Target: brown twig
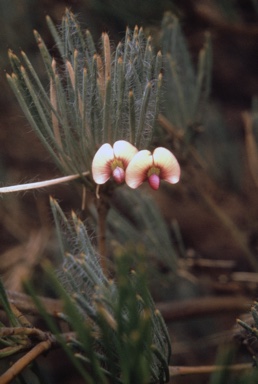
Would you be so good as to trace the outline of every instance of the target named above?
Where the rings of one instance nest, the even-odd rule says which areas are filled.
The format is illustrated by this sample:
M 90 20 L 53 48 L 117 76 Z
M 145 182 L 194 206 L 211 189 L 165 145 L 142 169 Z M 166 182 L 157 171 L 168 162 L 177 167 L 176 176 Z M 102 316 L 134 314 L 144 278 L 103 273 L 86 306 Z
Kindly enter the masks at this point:
M 9 302 L 10 307 L 17 320 L 18 320 L 20 325 L 27 328 L 32 327 L 32 325 L 31 323 L 25 316 L 14 304 L 14 303 Z M 2 329 L 1 327 L 0 332 Z
M 29 352 L 24 355 L 11 366 L 0 378 L 0 384 L 8 383 L 12 380 L 24 369 L 34 360 L 40 355 L 45 352 L 53 348 L 61 347 L 60 340 L 61 338 L 65 343 L 69 343 L 72 339 L 76 338 L 76 334 L 73 332 L 69 332 L 60 334 L 59 338 L 51 333 L 42 331 L 42 330 L 36 328 L 16 327 L 18 328 L 0 328 L 0 334 L 1 338 L 15 335 L 24 336 L 28 337 L 23 344 L 10 347 L 6 347 L 9 348 L 8 355 L 14 354 L 21 351 L 22 349 L 26 349 L 31 348 Z M 40 342 L 34 346 L 36 338 Z M 4 351 L 6 350 L 1 350 L 1 354 Z M 33 341 L 30 341 L 30 336 Z
M 184 135 L 183 130 L 174 126 L 164 115 L 160 114 L 158 116 L 158 122 L 162 128 L 163 128 L 174 138 L 182 142 L 184 141 Z M 204 169 L 207 169 L 207 164 L 206 166 L 205 162 L 195 148 L 190 144 L 188 144 L 188 149 L 191 154 L 195 160 L 198 164 L 200 166 Z
M 36 307 L 31 297 L 23 293 L 11 291 L 7 291 L 7 293 L 8 299 L 10 303 L 15 305 L 15 307 L 19 309 L 23 314 L 38 315 L 39 315 L 38 309 Z M 56 317 L 58 312 L 62 312 L 62 304 L 60 300 L 52 299 L 51 298 L 39 297 L 46 310 L 49 315 Z M 1 301 L 0 304 L 0 308 L 2 308 L 1 305 Z
M 253 270 L 257 272 L 258 270 L 258 263 L 257 259 L 254 254 L 250 250 L 246 238 L 243 232 L 240 230 L 238 228 L 230 217 L 225 212 L 222 208 L 218 206 L 214 200 L 207 192 L 200 188 L 200 194 L 202 199 L 206 206 L 219 220 L 229 235 L 233 238 L 235 242 L 239 247 L 243 255 L 249 263 Z
M 52 343 L 51 338 L 47 340 L 43 341 L 38 344 L 34 347 L 26 354 L 13 364 L 0 378 L 0 384 L 7 384 L 9 383 L 24 369 L 34 360 L 40 355 L 44 352 L 50 349 L 52 345 Z
M 218 31 L 222 31 L 225 35 L 225 32 L 239 36 L 247 38 L 254 37 L 258 37 L 258 29 L 257 24 L 253 23 L 253 24 L 231 22 L 225 17 L 223 15 L 216 6 L 211 6 L 211 3 L 206 1 L 193 1 L 192 4 L 194 5 L 193 12 L 196 14 L 200 21 L 203 21 L 214 27 Z
M 245 312 L 249 310 L 251 305 L 250 298 L 243 296 L 232 296 L 228 295 L 221 297 L 212 297 L 212 296 L 181 301 L 165 302 L 160 302 L 156 303 L 156 306 L 160 311 L 166 321 L 175 321 L 180 319 L 184 319 L 201 316 L 228 312 Z M 11 291 L 7 291 L 8 297 L 11 303 L 14 303 L 16 307 L 24 313 L 35 315 L 40 315 L 32 300 L 28 295 Z M 45 298 L 40 296 L 40 299 L 49 315 L 56 316 L 58 312 L 62 312 L 62 304 L 60 300 Z M 1 302 L 0 307 L 1 309 Z
M 256 258 L 250 250 L 247 243 L 246 239 L 244 235 L 238 228 L 233 221 L 216 203 L 210 195 L 200 186 L 198 187 L 201 196 L 204 203 L 207 207 L 220 221 L 229 234 L 234 240 L 241 250 L 243 254 L 249 262 L 252 268 L 256 271 L 258 271 L 258 263 Z M 250 140 L 251 130 L 251 122 L 250 117 L 248 113 L 244 113 L 243 117 L 247 134 L 249 146 L 249 151 L 251 159 L 252 168 L 256 170 L 254 166 L 257 162 L 257 155 L 255 151 L 257 150 L 254 146 L 254 142 Z M 161 126 L 174 137 L 181 141 L 185 140 L 184 139 L 184 135 L 180 133 L 178 129 L 172 125 L 170 121 L 166 119 L 163 115 L 158 115 L 158 121 Z M 206 167 L 202 159 L 198 153 L 193 146 L 189 146 L 189 151 L 197 163 L 198 163 L 205 171 Z M 199 175 L 199 169 L 198 172 Z
M 248 370 L 254 367 L 252 363 L 243 363 L 241 364 L 237 364 L 226 366 L 218 366 L 214 365 L 210 366 L 196 366 L 198 367 L 190 366 L 189 367 L 175 366 L 176 367 L 171 366 L 169 367 L 170 377 L 171 377 L 194 374 L 203 374 L 217 372 L 215 371 L 220 371 L 226 369 L 230 371 L 233 371 Z
M 257 174 L 258 164 L 258 151 L 255 136 L 254 138 L 253 125 L 253 119 L 251 113 L 247 112 L 243 112 L 242 115 L 243 124 L 245 136 L 245 145 L 248 162 L 251 175 L 256 186 L 257 188 L 258 186 L 258 178 Z
M 258 273 L 250 272 L 235 272 L 231 274 L 231 279 L 234 281 L 242 283 L 252 283 L 257 284 L 258 282 Z
M 24 335 L 35 338 L 38 340 L 42 341 L 46 341 L 49 337 L 49 334 L 37 328 L 19 327 L 1 327 L 0 330 L 0 335 L 1 339 L 3 337 L 18 335 Z
M 157 309 L 160 311 L 165 321 L 169 321 L 188 320 L 186 319 L 197 317 L 208 316 L 214 314 L 224 314 L 230 312 L 240 312 L 242 313 L 250 310 L 251 303 L 249 299 L 243 296 L 234 297 L 230 296 L 222 297 L 212 297 L 208 297 L 186 300 L 178 302 L 161 302 L 156 304 Z
M 189 268 L 199 267 L 202 268 L 209 268 L 214 269 L 212 268 L 230 269 L 234 268 L 236 265 L 236 261 L 234 260 L 223 260 L 219 259 L 219 260 L 208 259 L 200 257 L 196 258 L 192 257 L 189 257 L 184 260 L 182 260 L 181 264 L 186 266 Z

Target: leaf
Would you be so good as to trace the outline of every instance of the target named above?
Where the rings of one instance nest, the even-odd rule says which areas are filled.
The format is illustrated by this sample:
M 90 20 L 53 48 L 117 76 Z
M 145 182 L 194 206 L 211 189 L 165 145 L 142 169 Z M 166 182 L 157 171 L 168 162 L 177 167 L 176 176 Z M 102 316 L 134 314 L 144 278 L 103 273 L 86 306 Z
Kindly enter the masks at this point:
M 0 278 L 0 298 L 1 304 L 9 319 L 11 326 L 15 326 L 14 327 L 19 325 L 19 321 L 18 320 L 15 316 L 10 306 L 9 302 L 5 289 L 1 280 Z

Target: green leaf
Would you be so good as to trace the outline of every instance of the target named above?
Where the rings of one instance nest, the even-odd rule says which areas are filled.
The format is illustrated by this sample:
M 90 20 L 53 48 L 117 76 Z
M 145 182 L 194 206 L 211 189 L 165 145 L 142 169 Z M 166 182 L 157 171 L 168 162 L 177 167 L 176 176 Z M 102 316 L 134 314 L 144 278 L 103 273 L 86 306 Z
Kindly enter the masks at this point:
M 18 326 L 20 325 L 18 320 L 15 316 L 10 306 L 9 302 L 5 289 L 1 280 L 0 278 L 0 298 L 1 304 L 10 322 L 11 326 Z

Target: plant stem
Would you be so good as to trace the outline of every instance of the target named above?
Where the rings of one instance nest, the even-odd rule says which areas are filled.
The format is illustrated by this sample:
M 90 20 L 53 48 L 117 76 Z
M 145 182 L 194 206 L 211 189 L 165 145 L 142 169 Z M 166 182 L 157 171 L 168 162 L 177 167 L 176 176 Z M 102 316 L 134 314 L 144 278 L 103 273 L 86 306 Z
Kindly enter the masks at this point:
M 210 365 L 212 366 L 196 366 L 198 367 L 190 366 L 186 367 L 178 366 L 170 366 L 169 369 L 170 373 L 170 377 L 193 374 L 201 374 L 210 373 L 226 369 L 230 371 L 248 370 L 254 367 L 252 363 L 243 363 L 241 364 L 237 364 L 226 366 Z
M 254 271 L 258 272 L 258 261 L 254 254 L 250 250 L 245 236 L 238 228 L 230 217 L 223 209 L 218 206 L 214 200 L 198 183 L 199 187 L 199 192 L 202 199 L 207 208 L 218 218 L 220 222 L 228 233 L 239 247 L 247 260 Z M 247 144 L 249 151 L 249 162 L 252 174 L 256 166 L 257 160 L 257 149 L 254 145 L 253 139 L 251 136 L 252 123 L 250 115 L 245 112 L 242 116 L 244 121 L 246 133 L 246 140 L 248 140 Z M 184 141 L 184 137 L 178 133 L 178 131 L 161 113 L 158 117 L 158 121 L 161 126 L 168 132 L 179 140 L 183 142 Z M 194 147 L 190 146 L 189 149 L 191 154 L 200 166 L 206 171 L 206 167 L 202 159 L 196 151 Z M 204 177 L 207 177 L 207 173 L 206 173 Z M 258 180 L 254 180 L 255 182 Z
M 235 297 L 229 296 L 220 297 L 212 296 L 192 299 L 186 300 L 179 302 L 157 302 L 156 307 L 161 313 L 165 321 L 169 322 L 170 321 L 188 320 L 192 318 L 208 316 L 221 314 L 221 315 L 232 312 L 246 312 L 250 307 L 250 299 L 247 297 L 238 295 L 240 296 Z
M 38 344 L 33 348 L 25 355 L 12 365 L 0 378 L 0 384 L 7 384 L 9 383 L 24 369 L 35 359 L 45 351 L 51 348 L 52 343 L 50 339 L 43 341 Z
M 0 189 L 0 193 L 6 193 L 22 191 L 33 189 L 43 188 L 49 186 L 58 184 L 66 182 L 80 178 L 83 174 L 83 176 L 87 176 L 89 174 L 89 170 L 80 174 L 76 174 L 48 180 L 30 183 L 14 185 L 14 186 L 1 187 Z
M 243 112 L 242 115 L 243 123 L 245 134 L 245 143 L 247 158 L 251 175 L 256 186 L 257 188 L 258 186 L 258 179 L 257 175 L 258 161 L 258 153 L 256 141 L 253 130 L 253 119 L 251 113 L 247 112 Z
M 7 294 L 10 305 L 14 305 L 24 314 L 39 315 L 39 312 L 30 296 L 20 292 L 8 291 L 7 290 Z M 43 304 L 46 309 L 48 314 L 52 316 L 56 317 L 59 312 L 62 312 L 63 308 L 62 302 L 60 300 L 42 297 L 40 297 L 40 299 L 43 303 Z M 0 309 L 2 309 L 2 303 L 0 303 Z M 13 311 L 13 306 L 12 309 Z
M 161 313 L 163 317 L 167 322 L 198 317 L 209 316 L 220 313 L 222 314 L 232 312 L 247 312 L 250 308 L 250 298 L 246 296 L 240 295 L 236 297 L 229 295 L 222 297 L 210 296 L 208 297 L 185 300 L 182 302 L 157 302 L 156 307 Z M 28 295 L 11 291 L 7 291 L 9 301 L 15 304 L 15 306 L 25 314 L 40 315 L 32 300 Z M 42 297 L 39 298 L 43 303 L 47 313 L 54 317 L 57 317 L 57 313 L 63 311 L 62 302 L 59 300 Z M 2 306 L 0 302 L 0 310 Z
M 97 206 L 98 218 L 98 249 L 100 258 L 101 266 L 103 270 L 103 273 L 107 276 L 108 269 L 107 264 L 107 259 L 106 238 L 106 222 L 107 216 L 109 209 L 109 205 L 107 201 L 102 198 L 98 198 L 96 206 Z
M 250 251 L 246 238 L 243 233 L 239 230 L 231 218 L 225 213 L 223 209 L 219 207 L 211 197 L 203 190 L 201 192 L 201 196 L 208 209 L 219 219 L 221 223 L 238 246 L 244 256 L 248 261 L 252 269 L 257 272 L 258 270 L 258 261 L 255 255 Z

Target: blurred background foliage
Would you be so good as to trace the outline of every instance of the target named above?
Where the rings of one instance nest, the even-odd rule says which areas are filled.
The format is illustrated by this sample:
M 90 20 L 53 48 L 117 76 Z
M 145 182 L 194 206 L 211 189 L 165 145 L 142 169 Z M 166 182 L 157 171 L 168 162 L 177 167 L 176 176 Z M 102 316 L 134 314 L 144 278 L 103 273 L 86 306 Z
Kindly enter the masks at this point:
M 165 53 L 164 72 L 164 93 L 155 144 L 166 146 L 174 151 L 182 167 L 182 181 L 174 187 L 165 185 L 155 194 L 142 187 L 139 193 L 131 194 L 122 188 L 114 196 L 109 217 L 108 237 L 110 254 L 124 246 L 127 238 L 132 237 L 144 247 L 150 269 L 149 279 L 151 291 L 167 323 L 172 341 L 172 365 L 189 365 L 214 364 L 218 347 L 231 340 L 236 318 L 248 310 L 258 291 L 258 222 L 257 177 L 258 167 L 257 144 L 257 111 L 258 75 L 257 67 L 258 5 L 256 0 L 163 1 L 87 0 L 69 1 L 1 0 L 0 5 L 0 85 L 0 176 L 2 185 L 55 177 L 59 172 L 23 116 L 5 78 L 5 71 L 10 72 L 7 49 L 19 54 L 20 49 L 26 52 L 47 88 L 48 82 L 32 31 L 36 28 L 43 37 L 52 54 L 56 55 L 57 51 L 45 21 L 45 16 L 49 14 L 55 23 L 59 23 L 67 6 L 77 15 L 83 28 L 88 28 L 97 43 L 103 30 L 108 32 L 114 45 L 123 38 L 126 26 L 142 25 L 146 36 L 151 33 L 154 46 Z M 32 193 L 5 196 L 0 202 L 0 272 L 6 287 L 12 291 L 21 291 L 23 279 L 33 278 L 42 294 L 51 294 L 51 289 L 42 279 L 42 263 L 46 258 L 58 263 L 58 246 L 54 231 L 54 225 L 49 206 L 49 193 L 57 198 L 66 213 L 73 209 L 94 229 L 95 223 L 92 196 L 88 196 L 88 208 L 81 213 L 81 191 L 75 183 Z M 59 352 L 54 352 L 52 362 L 42 359 L 43 368 L 52 382 L 75 382 L 68 361 L 65 368 Z M 227 356 L 230 362 L 251 362 L 257 350 L 249 335 L 242 332 L 240 338 L 249 348 L 242 347 L 234 354 Z M 212 383 L 235 382 L 236 379 L 217 374 L 209 378 L 207 374 L 171 379 L 177 383 Z M 239 382 L 246 382 L 246 377 L 238 376 Z M 170 10 L 176 17 L 167 16 Z

